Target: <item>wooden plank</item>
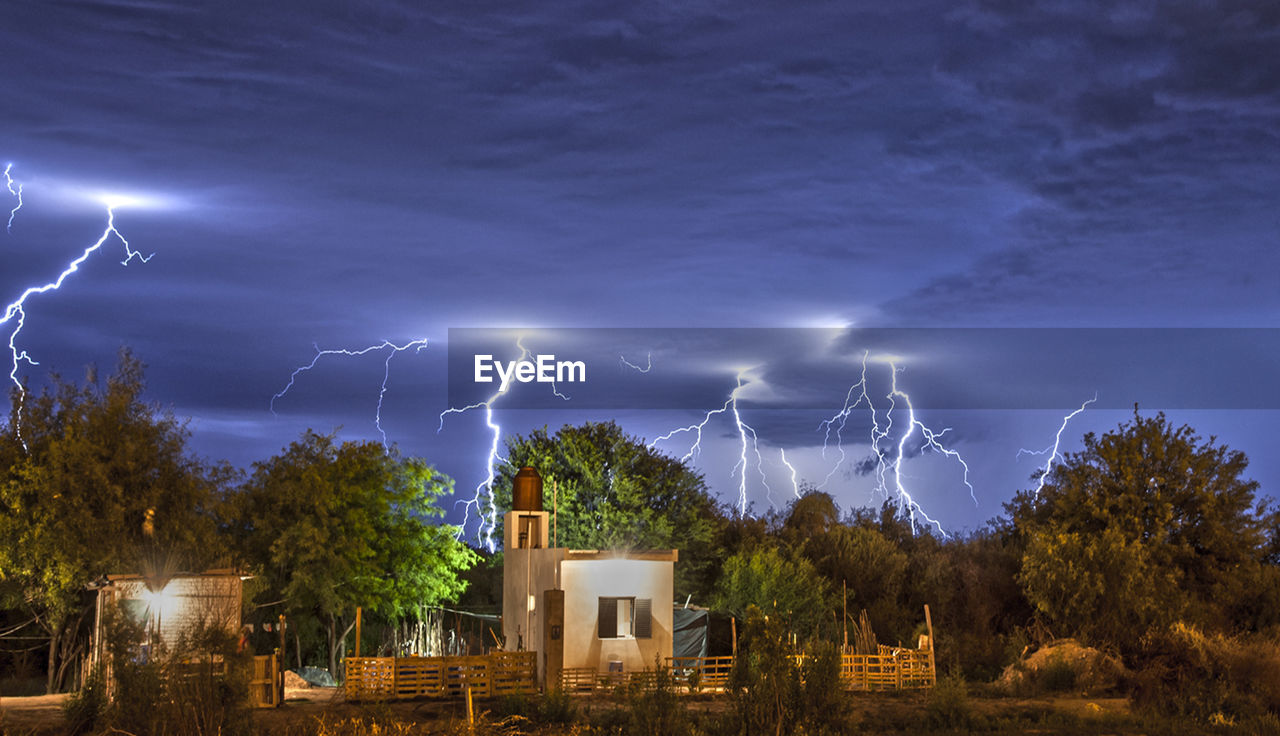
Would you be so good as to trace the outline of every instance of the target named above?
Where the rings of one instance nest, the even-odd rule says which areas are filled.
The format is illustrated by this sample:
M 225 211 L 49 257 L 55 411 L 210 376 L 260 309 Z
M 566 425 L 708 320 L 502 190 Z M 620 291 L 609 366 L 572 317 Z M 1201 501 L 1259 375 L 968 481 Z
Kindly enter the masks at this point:
M 936 685 L 936 664 L 934 652 L 935 650 L 935 642 L 929 605 L 925 604 L 924 608 L 929 639 L 928 656 L 928 676 L 929 682 L 928 686 L 932 687 Z
M 595 690 L 597 684 L 598 672 L 596 668 L 563 668 L 561 674 L 561 690 L 566 693 L 581 692 L 591 692 Z
M 346 692 L 351 700 L 377 700 L 434 697 L 462 698 L 468 685 L 476 697 L 536 691 L 536 652 L 500 652 L 488 655 L 459 657 L 348 658 Z M 936 682 L 932 651 L 898 649 L 884 646 L 880 653 L 872 655 L 843 654 L 841 658 L 840 675 L 845 688 L 857 690 L 873 690 L 932 687 Z M 700 679 L 700 688 L 709 691 L 723 690 L 727 686 L 734 657 L 672 657 L 665 661 L 677 684 L 687 684 L 691 673 L 697 669 Z M 566 692 L 590 692 L 600 687 L 628 683 L 640 688 L 652 688 L 657 679 L 653 671 L 630 672 L 615 678 L 602 677 L 595 668 L 565 668 L 561 674 L 561 687 Z
M 347 694 L 354 700 L 370 699 L 438 697 L 461 697 L 469 684 L 474 696 L 483 697 L 494 694 L 536 690 L 536 655 L 533 651 L 461 657 L 348 658 L 347 663 Z
M 253 706 L 259 708 L 270 708 L 278 705 L 276 685 L 276 658 L 272 655 L 262 655 L 253 657 L 252 666 L 252 676 L 249 683 L 250 700 Z
M 698 671 L 700 689 L 709 690 L 721 690 L 727 686 L 734 659 L 731 655 L 717 657 L 672 657 L 666 659 L 667 667 L 672 673 L 677 684 L 686 685 L 693 670 Z

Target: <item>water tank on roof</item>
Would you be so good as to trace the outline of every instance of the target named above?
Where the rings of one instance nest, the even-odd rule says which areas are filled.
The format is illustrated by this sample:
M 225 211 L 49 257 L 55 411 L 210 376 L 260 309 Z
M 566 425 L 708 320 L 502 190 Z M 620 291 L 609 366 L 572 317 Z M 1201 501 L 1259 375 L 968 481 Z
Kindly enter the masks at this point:
M 543 511 L 543 485 L 541 476 L 535 468 L 526 466 L 520 469 L 513 479 L 512 497 L 513 501 L 513 511 Z

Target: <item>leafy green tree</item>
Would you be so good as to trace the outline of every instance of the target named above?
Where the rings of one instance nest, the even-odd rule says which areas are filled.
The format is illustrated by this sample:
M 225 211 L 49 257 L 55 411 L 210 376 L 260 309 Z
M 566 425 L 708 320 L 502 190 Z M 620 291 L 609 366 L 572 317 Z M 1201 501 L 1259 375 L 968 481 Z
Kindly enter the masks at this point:
M 810 562 L 802 557 L 792 559 L 775 546 L 770 545 L 752 550 L 741 550 L 725 561 L 715 595 L 714 605 L 740 618 L 745 616 L 749 607 L 755 606 L 772 616 L 788 622 L 792 629 L 808 637 L 821 625 L 831 623 L 832 610 L 828 603 L 830 584 L 819 575 Z
M 772 733 L 779 736 L 793 732 L 803 711 L 803 690 L 789 634 L 782 618 L 776 615 L 766 615 L 757 605 L 749 604 L 740 613 L 744 621 L 743 636 L 730 673 L 729 685 L 733 706 L 733 725 L 739 734 L 757 734 Z
M 328 668 L 336 674 L 344 639 L 354 625 L 355 609 L 361 605 L 390 619 L 399 619 L 423 606 L 454 599 L 466 588 L 458 573 L 473 565 L 476 555 L 456 539 L 456 527 L 431 522 L 444 514 L 434 503 L 452 491 L 452 481 L 419 458 L 402 458 L 373 442 L 334 442 L 334 437 L 308 431 L 276 457 L 255 464 L 252 475 L 236 498 L 232 525 L 241 556 L 267 580 L 260 600 L 283 599 L 287 614 L 314 617 L 327 632 Z
M 1127 651 L 1149 627 L 1183 619 L 1214 630 L 1266 623 L 1242 620 L 1241 612 L 1262 596 L 1275 600 L 1278 583 L 1275 566 L 1267 563 L 1267 529 L 1275 517 L 1255 499 L 1259 484 L 1243 477 L 1248 462 L 1244 454 L 1202 439 L 1188 426 L 1174 428 L 1162 414 L 1144 418 L 1135 409 L 1133 421 L 1101 436 L 1086 434 L 1082 451 L 1069 454 L 1052 471 L 1040 492 L 1023 491 L 1006 507 L 1025 546 L 1019 579 L 1031 604 L 1059 631 L 1075 631 L 1095 641 L 1110 642 Z
M 744 611 L 743 636 L 729 676 L 732 709 L 727 724 L 739 734 L 841 733 L 847 730 L 850 718 L 850 705 L 840 682 L 841 659 L 838 649 L 829 642 L 811 640 L 802 652 L 793 645 L 793 638 L 782 617 L 766 614 L 753 604 Z
M 919 616 L 904 610 L 908 564 L 908 556 L 865 518 L 854 515 L 848 524 L 840 523 L 840 510 L 831 495 L 809 488 L 790 505 L 779 530 L 779 537 L 784 545 L 813 564 L 815 571 L 828 582 L 834 600 L 833 609 L 838 617 L 845 607 L 839 596 L 847 594 L 849 615 L 854 622 L 860 610 L 867 610 L 873 629 L 882 635 L 895 636 L 900 629 L 912 630 Z
M 1137 540 L 1127 539 L 1119 528 L 1107 528 L 1094 535 L 1061 531 L 1036 533 L 1030 538 L 1019 577 L 1039 611 L 1054 623 L 1073 629 L 1092 641 L 1118 643 L 1148 629 L 1157 622 L 1171 620 L 1185 605 L 1185 597 L 1179 592 L 1176 571 L 1158 566 L 1149 546 Z
M 507 463 L 501 467 L 494 487 L 496 504 L 502 513 L 510 508 L 511 479 L 521 466 L 537 467 L 545 482 L 545 507 L 550 511 L 555 494 L 557 542 L 560 546 L 583 549 L 680 549 L 681 556 L 676 568 L 675 591 L 677 596 L 708 594 L 718 555 L 714 543 L 723 518 L 702 477 L 678 460 L 652 449 L 611 422 L 563 427 L 551 436 L 545 428 L 507 439 Z
M 1023 627 L 1032 619 L 1033 613 L 1017 580 L 1024 550 L 998 528 L 988 528 L 966 537 L 949 540 L 939 551 L 940 574 L 947 583 L 925 601 L 930 604 L 936 634 L 941 634 L 937 652 L 947 665 L 961 668 L 965 676 L 983 680 L 993 679 L 1026 644 Z
M 38 395 L 12 394 L 11 418 L 0 440 L 0 590 L 6 606 L 23 609 L 49 636 L 47 690 L 59 690 L 82 642 L 76 634 L 90 611 L 83 591 L 88 583 L 108 573 L 140 572 L 160 581 L 172 572 L 205 568 L 220 555 L 212 513 L 232 471 L 208 466 L 188 453 L 186 427 L 170 413 L 143 400 L 143 364 L 125 349 L 120 355 L 117 371 L 103 385 L 91 369 L 83 387 L 52 377 L 51 386 Z

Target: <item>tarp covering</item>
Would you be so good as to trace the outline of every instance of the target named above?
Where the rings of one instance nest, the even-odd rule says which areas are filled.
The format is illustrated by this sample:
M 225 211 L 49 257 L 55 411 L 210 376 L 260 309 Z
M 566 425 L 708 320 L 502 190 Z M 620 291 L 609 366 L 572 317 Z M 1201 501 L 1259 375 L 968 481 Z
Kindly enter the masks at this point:
M 333 678 L 327 669 L 312 667 L 303 667 L 296 670 L 297 674 L 313 686 L 324 687 L 336 687 L 338 683 Z
M 676 606 L 673 612 L 673 657 L 708 657 L 708 635 L 709 613 L 706 609 L 687 608 Z

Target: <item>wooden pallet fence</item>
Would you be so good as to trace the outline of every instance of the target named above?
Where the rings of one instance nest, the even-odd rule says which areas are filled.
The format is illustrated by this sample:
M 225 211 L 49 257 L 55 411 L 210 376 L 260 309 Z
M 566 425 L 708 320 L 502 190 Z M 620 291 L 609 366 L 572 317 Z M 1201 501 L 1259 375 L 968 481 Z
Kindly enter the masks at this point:
M 487 655 L 455 657 L 346 658 L 346 695 L 349 700 L 390 700 L 432 697 L 463 698 L 468 687 L 475 698 L 536 691 L 536 654 L 532 652 L 501 652 Z
M 348 657 L 345 661 L 345 690 L 348 700 L 389 700 L 395 696 L 395 658 Z
M 841 678 L 847 688 L 858 690 L 879 690 L 925 688 L 934 686 L 936 682 L 932 654 L 929 650 L 894 650 L 884 647 L 890 651 L 872 655 L 842 654 Z
M 487 697 L 490 693 L 489 658 L 485 656 L 473 656 L 469 657 L 451 657 L 443 669 L 444 697 L 464 697 L 468 685 L 474 697 Z
M 840 677 L 846 689 L 870 691 L 927 688 L 936 685 L 933 654 L 930 649 L 904 649 L 882 646 L 876 655 L 842 654 Z M 691 691 L 689 685 L 696 672 L 700 692 L 723 692 L 727 687 L 734 656 L 716 657 L 674 657 L 666 659 L 666 666 L 678 691 Z M 612 688 L 625 684 L 641 688 L 651 688 L 656 674 L 650 670 L 624 673 L 602 674 L 595 668 L 563 668 L 559 687 L 566 693 L 588 693 Z
M 672 657 L 666 659 L 667 666 L 670 670 L 677 685 L 688 689 L 691 682 L 696 679 L 700 691 L 714 692 L 723 691 L 727 684 L 734 660 L 734 656 L 720 656 L 716 657 Z
M 936 674 L 932 650 L 904 650 L 899 653 L 900 688 L 930 688 L 936 685 Z
M 581 694 L 597 692 L 612 692 L 620 688 L 639 691 L 653 691 L 657 684 L 657 672 L 653 670 L 640 670 L 625 672 L 611 672 L 601 673 L 597 668 L 565 668 L 561 670 L 560 689 L 567 694 Z
M 598 670 L 594 668 L 562 668 L 559 688 L 566 693 L 585 693 L 592 692 L 596 689 L 598 682 Z
M 885 690 L 923 688 L 933 687 L 936 683 L 932 653 L 929 649 L 913 650 L 882 646 L 877 654 L 869 655 L 842 654 L 841 678 L 846 688 L 858 690 Z M 699 690 L 707 692 L 722 692 L 727 686 L 734 659 L 731 655 L 720 657 L 670 657 L 666 661 L 676 685 L 686 689 L 694 672 L 699 674 Z
M 486 656 L 490 661 L 490 694 L 494 696 L 534 692 L 537 688 L 536 652 L 499 652 Z
M 439 657 L 411 657 L 393 658 L 393 676 L 392 697 L 398 698 L 438 697 L 444 695 L 444 680 L 445 670 Z

